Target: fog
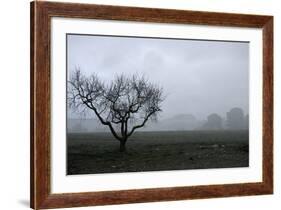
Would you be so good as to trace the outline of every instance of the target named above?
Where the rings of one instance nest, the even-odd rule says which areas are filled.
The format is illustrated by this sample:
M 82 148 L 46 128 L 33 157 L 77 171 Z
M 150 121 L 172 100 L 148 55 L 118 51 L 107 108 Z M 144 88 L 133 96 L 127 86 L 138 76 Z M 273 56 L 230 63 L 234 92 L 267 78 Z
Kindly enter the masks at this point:
M 95 72 L 104 82 L 110 82 L 116 74 L 120 73 L 129 74 L 144 74 L 151 82 L 159 84 L 163 88 L 165 99 L 162 105 L 162 111 L 159 116 L 159 120 L 162 121 L 180 116 L 192 115 L 196 120 L 201 121 L 205 120 L 210 113 L 216 113 L 224 119 L 228 111 L 234 107 L 240 107 L 247 115 L 249 103 L 249 43 L 243 42 L 235 42 L 192 40 L 165 39 L 149 38 L 124 37 L 102 36 L 73 35 L 67 35 L 67 71 L 69 76 L 78 66 L 84 74 L 89 75 Z M 68 108 L 68 119 L 86 117 L 75 113 Z M 96 118 L 93 115 L 85 118 Z

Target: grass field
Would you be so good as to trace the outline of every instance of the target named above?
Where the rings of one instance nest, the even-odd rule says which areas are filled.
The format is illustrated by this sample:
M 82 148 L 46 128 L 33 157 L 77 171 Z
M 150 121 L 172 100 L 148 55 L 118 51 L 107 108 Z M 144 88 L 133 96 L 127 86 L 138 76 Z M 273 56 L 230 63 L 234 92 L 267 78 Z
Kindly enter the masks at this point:
M 109 133 L 67 133 L 67 174 L 90 174 L 105 173 L 126 172 L 149 171 L 174 170 L 193 169 L 220 168 L 243 167 L 248 167 L 249 163 L 249 156 L 248 131 L 168 131 L 164 132 L 137 132 L 127 141 L 127 152 L 123 153 L 119 153 L 119 142 Z

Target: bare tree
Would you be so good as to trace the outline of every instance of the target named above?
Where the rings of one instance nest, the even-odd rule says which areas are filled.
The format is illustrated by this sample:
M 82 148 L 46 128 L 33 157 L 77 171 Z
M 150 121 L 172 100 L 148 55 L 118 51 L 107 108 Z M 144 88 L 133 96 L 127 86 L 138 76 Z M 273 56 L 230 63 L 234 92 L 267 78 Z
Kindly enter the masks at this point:
M 150 83 L 144 76 L 133 75 L 131 76 L 127 76 L 123 74 L 114 76 L 116 77 L 108 84 L 103 83 L 98 77 L 98 76 L 94 74 L 88 77 L 82 74 L 78 68 L 70 77 L 68 88 L 68 103 L 70 107 L 74 107 L 77 110 L 92 110 L 101 123 L 109 128 L 114 137 L 120 142 L 120 151 L 123 152 L 127 150 L 125 146 L 128 139 L 136 130 L 144 126 L 148 120 L 157 120 L 157 115 L 161 110 L 160 103 L 164 100 L 163 93 L 163 89 L 154 84 Z

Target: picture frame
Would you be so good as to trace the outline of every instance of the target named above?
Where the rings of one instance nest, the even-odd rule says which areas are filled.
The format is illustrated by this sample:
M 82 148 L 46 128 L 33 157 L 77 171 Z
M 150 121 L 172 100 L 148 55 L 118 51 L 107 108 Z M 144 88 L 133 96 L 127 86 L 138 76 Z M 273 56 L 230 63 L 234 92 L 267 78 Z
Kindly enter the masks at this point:
M 31 151 L 30 190 L 30 206 L 34 209 L 62 208 L 73 207 L 118 204 L 196 199 L 215 198 L 219 197 L 242 196 L 273 194 L 273 20 L 273 16 L 238 14 L 164 9 L 111 6 L 87 4 L 34 1 L 31 5 L 31 100 L 30 112 L 31 116 L 31 138 L 30 147 Z M 110 190 L 98 191 L 73 192 L 59 193 L 52 193 L 52 169 L 51 124 L 52 120 L 51 85 L 53 75 L 51 74 L 52 42 L 51 36 L 52 28 L 51 21 L 53 17 L 77 19 L 139 22 L 148 23 L 175 24 L 208 26 L 231 27 L 262 29 L 262 66 L 262 181 L 258 182 L 183 186 L 179 186 L 138 189 Z

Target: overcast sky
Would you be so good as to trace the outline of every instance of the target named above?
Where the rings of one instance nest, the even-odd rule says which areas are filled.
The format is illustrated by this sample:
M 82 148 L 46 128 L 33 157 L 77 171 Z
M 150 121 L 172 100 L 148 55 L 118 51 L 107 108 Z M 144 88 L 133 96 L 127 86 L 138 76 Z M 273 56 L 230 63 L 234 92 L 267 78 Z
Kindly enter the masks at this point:
M 234 107 L 239 107 L 243 109 L 245 113 L 248 113 L 249 71 L 249 43 L 193 40 L 157 39 L 147 38 L 100 36 L 68 35 L 67 47 L 68 59 L 68 75 L 79 66 L 81 71 L 88 75 L 94 72 L 104 81 L 111 81 L 116 73 L 120 73 L 131 74 L 136 73 L 145 74 L 151 82 L 157 83 L 163 87 L 166 98 L 163 104 L 162 109 L 161 118 L 168 118 L 180 114 L 192 114 L 199 119 L 205 119 L 210 113 L 217 113 L 225 118 L 225 113 Z

